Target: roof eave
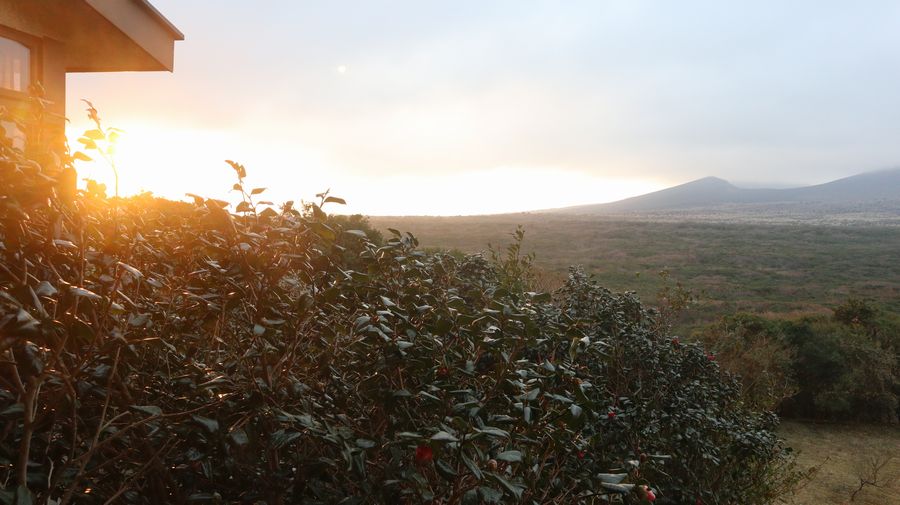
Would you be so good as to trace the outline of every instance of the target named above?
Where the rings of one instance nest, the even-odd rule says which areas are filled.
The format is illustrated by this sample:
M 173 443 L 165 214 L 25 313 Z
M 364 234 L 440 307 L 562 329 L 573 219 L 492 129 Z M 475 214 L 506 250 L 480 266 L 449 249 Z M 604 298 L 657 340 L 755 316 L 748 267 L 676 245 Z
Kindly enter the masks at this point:
M 147 0 L 134 0 L 141 4 L 144 8 L 148 10 L 153 17 L 171 33 L 176 41 L 184 41 L 184 34 L 153 5 Z
M 174 42 L 184 39 L 184 35 L 155 8 L 146 0 L 84 0 L 85 4 L 105 19 L 118 31 L 133 42 L 139 52 L 149 57 L 159 65 L 135 64 L 135 68 L 126 68 L 130 65 L 111 64 L 120 71 L 148 71 L 174 71 Z M 91 65 L 80 68 L 76 65 L 68 71 L 110 71 L 103 65 Z

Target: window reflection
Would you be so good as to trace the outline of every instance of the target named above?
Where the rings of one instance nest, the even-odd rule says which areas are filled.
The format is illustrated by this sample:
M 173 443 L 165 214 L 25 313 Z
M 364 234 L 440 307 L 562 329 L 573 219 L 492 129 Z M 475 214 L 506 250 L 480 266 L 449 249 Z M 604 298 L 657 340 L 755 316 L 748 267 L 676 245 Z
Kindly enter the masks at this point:
M 30 51 L 28 47 L 16 41 L 6 38 L 0 37 L 0 88 L 22 92 L 26 92 L 30 82 Z

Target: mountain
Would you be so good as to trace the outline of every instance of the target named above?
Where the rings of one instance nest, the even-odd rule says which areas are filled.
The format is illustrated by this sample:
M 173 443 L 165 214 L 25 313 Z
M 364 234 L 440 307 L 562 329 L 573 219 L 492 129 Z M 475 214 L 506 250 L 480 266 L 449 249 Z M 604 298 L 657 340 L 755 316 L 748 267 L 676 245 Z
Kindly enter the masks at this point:
M 879 212 L 900 210 L 900 168 L 860 174 L 819 185 L 784 189 L 750 189 L 738 187 L 720 178 L 708 177 L 658 191 L 610 203 L 577 206 L 547 211 L 553 213 L 596 215 L 605 214 L 653 213 L 699 211 L 715 212 L 728 210 L 749 213 L 767 213 L 776 210 L 780 213 L 795 211 L 800 212 L 813 212 L 819 215 L 831 212 Z

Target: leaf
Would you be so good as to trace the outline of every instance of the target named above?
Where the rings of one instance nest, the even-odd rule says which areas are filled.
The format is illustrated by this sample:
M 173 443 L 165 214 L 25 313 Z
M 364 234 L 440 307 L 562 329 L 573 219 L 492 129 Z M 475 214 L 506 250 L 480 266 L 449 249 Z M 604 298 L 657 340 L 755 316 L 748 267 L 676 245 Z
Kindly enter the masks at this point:
M 83 297 L 94 300 L 98 300 L 102 297 L 89 290 L 80 287 L 70 286 L 70 291 L 74 296 L 79 297 Z
M 128 272 L 134 277 L 139 279 L 143 277 L 143 274 L 139 270 L 134 267 L 129 265 L 122 262 L 118 262 L 117 265 Z
M 368 237 L 366 233 L 362 230 L 354 229 L 350 230 L 345 230 L 344 233 L 358 237 L 363 239 L 367 239 Z
M 142 313 L 140 314 L 133 314 L 129 316 L 128 321 L 129 326 L 138 327 L 142 327 L 146 325 L 150 320 L 150 313 Z
M 73 159 L 78 160 L 89 162 L 93 159 L 81 151 L 76 151 L 73 156 Z
M 216 420 L 204 417 L 197 415 L 193 415 L 192 419 L 202 425 L 208 432 L 213 433 L 217 432 L 219 429 L 219 424 Z
M 521 462 L 523 456 L 521 452 L 517 450 L 508 450 L 510 451 L 505 451 L 498 454 L 495 459 L 508 462 Z
M 601 482 L 613 484 L 618 484 L 622 482 L 628 475 L 627 473 L 619 473 L 615 474 L 605 473 L 601 473 L 596 476 Z
M 234 431 L 230 434 L 231 438 L 237 446 L 241 446 L 245 445 L 249 443 L 249 439 L 246 432 L 242 428 Z
M 267 188 L 263 187 L 259 188 L 253 188 L 251 191 L 251 195 L 255 195 L 263 193 Z
M 361 438 L 357 438 L 355 442 L 357 446 L 364 449 L 368 449 L 376 446 L 377 445 L 374 441 L 366 439 Z
M 234 161 L 230 160 L 225 160 L 225 162 L 231 166 L 235 171 L 238 177 L 242 179 L 246 177 L 246 170 L 244 166 Z
M 324 203 L 335 203 L 343 205 L 346 205 L 346 201 L 344 199 L 337 197 L 330 196 L 326 198 L 325 197 Z
M 97 145 L 95 141 L 92 139 L 86 137 L 82 137 L 78 139 L 78 142 L 84 145 L 86 149 L 97 149 Z
M 35 288 L 35 293 L 37 296 L 50 297 L 54 296 L 58 292 L 56 288 L 51 284 L 47 281 L 43 281 Z
M 196 205 L 203 205 L 205 201 L 205 198 L 201 196 L 191 193 L 186 193 L 185 195 L 190 197 L 193 198 L 195 206 Z
M 273 447 L 276 448 L 280 448 L 285 446 L 302 436 L 302 433 L 298 432 L 287 432 L 284 430 L 279 430 L 272 434 L 270 441 Z
M 461 456 L 462 461 L 469 470 L 479 481 L 483 479 L 483 474 L 474 461 L 465 454 L 463 453 Z
M 488 436 L 500 438 L 508 438 L 510 434 L 506 431 L 498 428 L 487 426 L 477 431 L 481 433 L 487 434 Z
M 456 442 L 459 440 L 449 433 L 445 431 L 439 431 L 431 437 L 431 441 L 446 442 Z
M 486 503 L 492 504 L 496 503 L 500 503 L 503 497 L 503 492 L 499 490 L 489 487 L 483 486 L 478 487 L 478 492 Z
M 164 413 L 162 411 L 159 407 L 152 405 L 132 405 L 131 408 L 149 414 L 153 416 L 160 416 Z
M 579 418 L 582 413 L 582 408 L 576 404 L 573 403 L 570 407 L 569 409 L 574 419 L 575 418 Z
M 488 473 L 488 475 L 498 482 L 505 489 L 518 499 L 520 499 L 525 487 L 520 484 L 512 483 L 507 480 L 503 477 L 495 473 Z
M 209 501 L 216 500 L 216 495 L 209 493 L 194 493 L 187 497 L 187 502 Z
M 5 409 L 0 413 L 0 417 L 9 417 L 16 416 L 20 415 L 24 413 L 24 405 L 21 403 L 16 403 L 11 405 Z
M 101 130 L 97 129 L 85 131 L 83 135 L 89 139 L 98 140 L 104 139 L 106 136 Z
M 549 303 L 552 298 L 550 293 L 544 292 L 539 293 L 532 293 L 532 301 L 535 303 Z
M 435 466 L 435 467 L 439 474 L 444 478 L 449 481 L 454 481 L 457 475 L 456 469 L 454 469 L 443 460 L 437 460 Z
M 633 484 L 617 484 L 613 483 L 601 482 L 601 486 L 607 489 L 618 493 L 625 494 L 630 493 L 634 486 Z
M 327 241 L 334 241 L 336 237 L 335 232 L 329 227 L 320 222 L 314 222 L 313 227 L 316 234 Z
M 76 250 L 79 248 L 75 244 L 70 241 L 61 239 L 54 239 L 53 242 L 54 246 L 70 249 Z

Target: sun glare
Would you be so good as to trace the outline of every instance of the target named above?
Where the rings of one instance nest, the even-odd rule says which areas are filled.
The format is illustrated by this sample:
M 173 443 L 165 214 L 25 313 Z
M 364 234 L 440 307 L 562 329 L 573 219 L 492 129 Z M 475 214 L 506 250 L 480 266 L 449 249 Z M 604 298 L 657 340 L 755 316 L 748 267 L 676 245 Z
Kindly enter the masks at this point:
M 387 177 L 354 173 L 338 169 L 313 151 L 295 145 L 291 149 L 275 148 L 269 144 L 248 142 L 238 133 L 137 123 L 125 125 L 118 137 L 112 157 L 118 170 L 120 196 L 127 196 L 145 192 L 168 198 L 183 199 L 188 192 L 231 201 L 232 173 L 223 160 L 227 158 L 238 160 L 247 166 L 251 186 L 267 187 L 264 199 L 276 202 L 309 200 L 317 193 L 329 188 L 348 202 L 347 206 L 334 206 L 330 212 L 378 215 L 470 215 L 529 211 L 612 201 L 660 189 L 664 186 L 662 181 L 597 176 L 563 169 L 501 167 L 447 174 L 400 175 Z M 116 176 L 109 163 L 93 151 L 85 151 L 94 161 L 77 163 L 80 185 L 89 179 L 105 184 L 112 195 Z M 77 142 L 84 130 L 75 125 L 67 132 L 73 149 L 85 147 Z

